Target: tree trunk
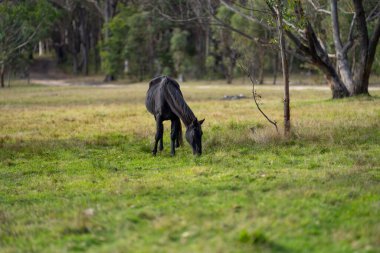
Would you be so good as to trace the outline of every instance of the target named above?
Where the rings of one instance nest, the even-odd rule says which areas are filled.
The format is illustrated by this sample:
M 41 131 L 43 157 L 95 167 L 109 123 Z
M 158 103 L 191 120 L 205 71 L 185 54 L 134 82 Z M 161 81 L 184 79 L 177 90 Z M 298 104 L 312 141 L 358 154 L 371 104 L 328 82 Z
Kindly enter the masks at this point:
M 11 79 L 11 71 L 8 71 L 7 76 L 8 89 L 9 87 L 10 89 Z
M 87 20 L 86 13 L 83 8 L 80 11 L 81 15 L 80 16 L 79 32 L 80 38 L 80 49 L 82 57 L 83 68 L 82 69 L 82 73 L 87 76 L 89 73 L 89 46 L 88 47 L 89 42 L 87 26 Z
M 233 80 L 232 74 L 230 68 L 231 70 L 231 64 L 229 64 L 231 63 L 227 64 L 227 66 L 224 66 L 225 71 L 224 71 L 227 84 L 231 84 L 232 82 L 232 78 Z
M 367 61 L 363 79 L 362 82 L 362 86 L 363 90 L 361 91 L 365 94 L 368 93 L 369 78 L 370 76 L 372 67 L 376 52 L 376 49 L 379 43 L 380 33 L 380 17 L 379 15 L 378 20 L 371 38 L 369 44 Z
M 372 66 L 376 52 L 376 48 L 380 37 L 380 18 L 379 16 L 376 24 L 371 38 L 369 38 L 368 33 L 367 22 L 363 5 L 362 1 L 357 0 L 353 0 L 356 16 L 356 25 L 359 44 L 358 43 L 359 49 L 357 67 L 354 72 L 354 78 L 355 86 L 352 92 L 352 95 L 368 94 L 368 90 L 369 80 L 370 75 Z
M 234 69 L 236 64 L 235 56 L 233 52 L 231 50 L 227 50 L 228 52 L 222 57 L 226 59 L 224 62 L 224 67 L 225 71 L 224 71 L 227 83 L 227 84 L 231 84 L 233 80 Z
M 284 134 L 289 136 L 290 132 L 290 105 L 289 84 L 289 71 L 286 52 L 286 44 L 284 36 L 283 26 L 282 9 L 282 2 L 281 0 L 277 0 L 277 27 L 279 39 L 281 57 L 284 83 Z
M 356 18 L 356 25 L 359 45 L 359 52 L 357 66 L 354 72 L 354 86 L 352 92 L 351 90 L 351 95 L 368 94 L 368 82 L 365 82 L 365 75 L 368 56 L 368 49 L 369 44 L 368 31 L 366 23 L 367 23 L 364 9 L 362 4 L 362 0 L 353 0 L 355 10 Z
M 259 46 L 258 48 L 259 50 L 258 55 L 259 60 L 258 73 L 258 82 L 259 84 L 263 84 L 264 82 L 264 54 L 265 52 L 263 48 Z
M 3 64 L 0 69 L 0 83 L 2 88 L 6 87 L 5 86 L 4 80 L 5 74 L 5 67 Z
M 104 41 L 107 46 L 110 36 L 110 34 L 108 26 L 109 22 L 112 17 L 112 5 L 111 0 L 105 0 L 104 7 L 104 21 L 105 21 L 104 25 L 105 29 L 104 30 Z M 107 82 L 116 80 L 116 78 L 113 74 L 107 73 L 104 81 Z M 108 51 L 108 49 L 106 46 L 103 50 Z
M 116 79 L 113 75 L 109 74 L 107 74 L 104 80 L 104 82 L 109 82 L 117 80 Z
M 293 65 L 294 59 L 294 54 L 290 54 L 289 57 L 290 57 L 289 62 L 289 73 L 291 74 L 293 69 L 294 63 Z
M 339 98 L 348 97 L 350 94 L 348 90 L 340 78 L 336 69 L 329 58 L 325 47 L 321 45 L 320 41 L 317 36 L 304 14 L 301 1 L 297 0 L 295 3 L 295 14 L 298 21 L 306 22 L 305 31 L 305 38 L 303 39 L 299 37 L 290 31 L 285 29 L 285 31 L 289 39 L 293 41 L 299 51 L 302 52 L 302 56 L 305 60 L 319 68 L 325 75 L 330 85 L 333 94 L 333 98 Z
M 331 62 L 325 49 L 321 45 L 310 23 L 308 23 L 306 27 L 306 35 L 308 42 L 309 49 L 302 47 L 312 58 L 311 62 L 321 70 L 325 73 L 325 74 L 331 81 L 331 87 L 333 95 L 333 98 L 341 98 L 348 97 L 350 94 L 348 90 L 342 81 L 336 70 Z
M 78 73 L 78 62 L 77 55 L 73 55 L 73 63 L 72 70 L 74 75 L 77 75 Z
M 273 65 L 273 85 L 276 85 L 277 78 L 278 66 L 278 53 L 276 52 L 274 57 L 273 60 L 274 58 Z
M 98 73 L 100 71 L 101 67 L 101 59 L 99 47 L 95 46 L 94 49 L 94 53 L 95 69 L 95 73 Z
M 226 77 L 227 84 L 231 84 L 232 82 L 232 75 L 228 73 L 227 72 Z
M 332 92 L 333 98 L 342 98 L 347 97 L 349 96 L 349 92 L 336 71 L 331 62 L 326 59 L 323 61 L 324 60 L 318 58 L 314 63 L 325 75 L 326 79 L 327 79 Z
M 88 76 L 89 75 L 89 71 L 88 56 L 89 58 L 88 48 L 87 46 L 82 44 L 82 52 L 83 62 L 83 66 L 82 71 L 84 75 Z
M 44 45 L 43 41 L 40 40 L 39 43 L 39 56 L 43 56 L 44 54 Z
M 354 84 L 350 67 L 348 62 L 346 50 L 343 48 L 340 36 L 340 32 L 339 27 L 340 27 L 338 17 L 337 0 L 331 0 L 331 16 L 333 32 L 333 38 L 336 54 L 338 69 L 342 80 L 345 85 L 350 93 L 352 94 L 352 93 L 354 89 Z
M 227 84 L 231 84 L 233 80 L 233 73 L 235 66 L 235 62 L 233 58 L 232 57 L 229 59 L 229 63 L 227 67 L 226 66 L 227 72 L 226 74 Z

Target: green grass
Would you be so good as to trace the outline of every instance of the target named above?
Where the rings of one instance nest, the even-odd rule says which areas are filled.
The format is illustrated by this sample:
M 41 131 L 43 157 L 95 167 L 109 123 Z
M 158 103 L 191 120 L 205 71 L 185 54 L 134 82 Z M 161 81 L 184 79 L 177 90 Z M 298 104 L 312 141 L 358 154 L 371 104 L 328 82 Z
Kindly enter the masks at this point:
M 329 91 L 310 90 L 292 91 L 292 137 L 288 139 L 278 136 L 257 111 L 252 100 L 226 101 L 219 100 L 223 95 L 244 94 L 250 97 L 250 87 L 243 85 L 219 85 L 215 83 L 185 83 L 181 89 L 198 118 L 206 118 L 204 126 L 204 155 L 194 158 L 188 144 L 178 150 L 176 157 L 169 157 L 169 123 L 165 124 L 165 150 L 153 158 L 150 153 L 155 129 L 154 118 L 145 110 L 144 101 L 147 84 L 139 84 L 108 88 L 90 87 L 16 87 L 0 91 L 0 252 L 275 252 L 380 252 L 380 91 L 371 92 L 372 96 L 331 101 Z M 263 86 L 258 88 L 263 97 L 263 109 L 274 119 L 282 121 L 281 89 Z

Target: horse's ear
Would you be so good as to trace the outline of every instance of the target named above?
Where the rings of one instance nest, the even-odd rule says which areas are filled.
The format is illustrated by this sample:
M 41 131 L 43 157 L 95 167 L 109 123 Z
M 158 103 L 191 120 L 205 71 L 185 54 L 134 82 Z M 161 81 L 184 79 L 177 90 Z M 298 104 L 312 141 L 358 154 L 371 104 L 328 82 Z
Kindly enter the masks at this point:
M 203 119 L 199 121 L 199 124 L 202 125 L 205 120 L 206 119 Z

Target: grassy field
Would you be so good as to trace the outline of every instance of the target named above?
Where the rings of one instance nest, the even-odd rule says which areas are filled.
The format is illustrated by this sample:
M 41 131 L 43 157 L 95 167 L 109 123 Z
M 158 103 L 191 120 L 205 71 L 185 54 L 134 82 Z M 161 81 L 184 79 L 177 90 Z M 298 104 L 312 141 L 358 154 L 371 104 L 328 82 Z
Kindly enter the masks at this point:
M 204 126 L 204 155 L 194 158 L 188 144 L 178 150 L 176 157 L 170 157 L 169 144 L 169 123 L 165 123 L 165 149 L 155 157 L 150 154 L 155 130 L 154 118 L 145 110 L 144 101 L 147 84 L 140 84 L 112 87 L 93 87 L 81 86 L 65 87 L 21 86 L 0 90 L 0 252 L 243 252 L 343 252 L 380 252 L 380 90 L 371 92 L 372 96 L 332 101 L 328 90 L 292 90 L 292 138 L 285 139 L 277 135 L 255 108 L 252 100 L 224 101 L 219 99 L 224 95 L 244 94 L 250 96 L 250 85 L 221 85 L 198 82 L 182 85 L 182 90 L 189 104 L 198 118 L 206 118 Z M 262 95 L 263 109 L 275 120 L 282 122 L 281 89 L 263 85 L 259 90 Z

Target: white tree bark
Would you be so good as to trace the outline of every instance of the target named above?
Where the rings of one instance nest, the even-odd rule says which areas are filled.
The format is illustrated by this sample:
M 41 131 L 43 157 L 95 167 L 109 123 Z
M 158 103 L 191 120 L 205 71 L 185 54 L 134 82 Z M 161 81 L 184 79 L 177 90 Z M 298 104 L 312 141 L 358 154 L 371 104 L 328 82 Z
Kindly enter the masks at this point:
M 39 41 L 39 56 L 43 56 L 44 54 L 44 45 L 43 41 Z
M 354 88 L 353 76 L 352 75 L 347 56 L 347 54 L 344 49 L 341 41 L 340 34 L 340 29 L 338 15 L 337 4 L 337 0 L 331 0 L 331 15 L 333 34 L 333 39 L 336 53 L 336 57 L 340 75 L 343 82 L 346 86 L 350 93 L 352 93 Z

